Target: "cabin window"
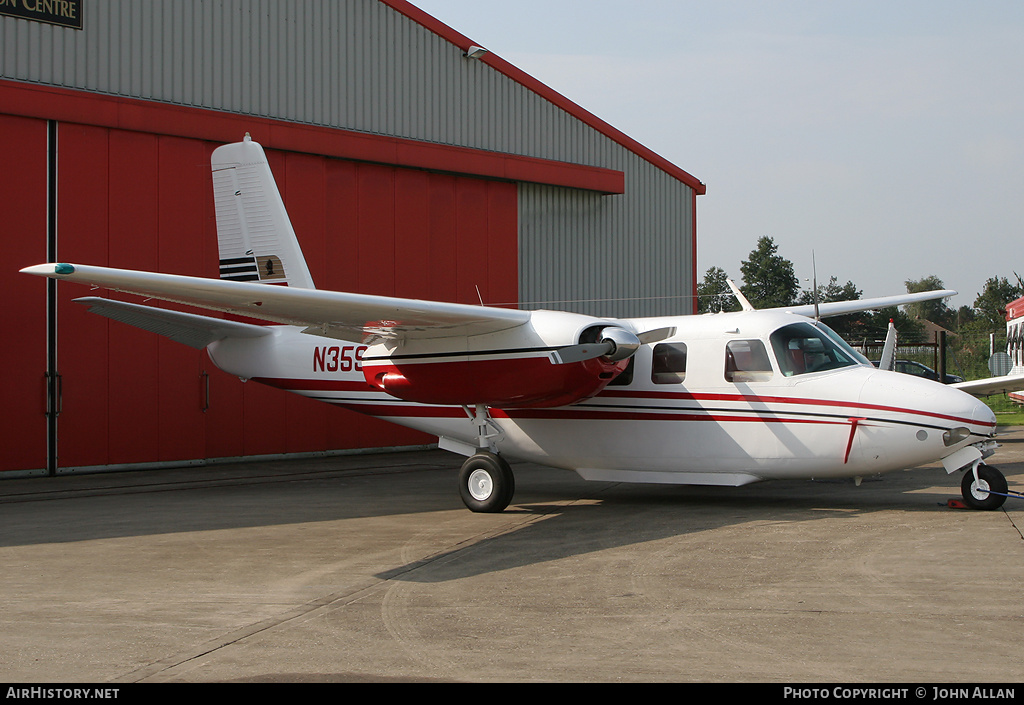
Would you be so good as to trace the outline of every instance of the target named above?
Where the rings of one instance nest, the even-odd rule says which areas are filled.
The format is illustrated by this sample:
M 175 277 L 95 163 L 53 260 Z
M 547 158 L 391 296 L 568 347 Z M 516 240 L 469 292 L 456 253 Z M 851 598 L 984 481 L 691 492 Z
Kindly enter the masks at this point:
M 756 340 L 735 340 L 728 343 L 726 349 L 726 363 L 725 376 L 727 381 L 734 382 L 759 382 L 769 380 L 773 374 L 771 363 L 763 342 Z
M 655 346 L 653 350 L 651 379 L 655 384 L 675 384 L 680 383 L 685 379 L 687 350 L 685 343 L 663 343 Z
M 796 323 L 781 327 L 769 337 L 780 368 L 785 377 L 836 369 L 861 364 L 865 361 L 835 334 L 827 335 L 831 331 L 824 326 L 817 327 L 808 323 Z

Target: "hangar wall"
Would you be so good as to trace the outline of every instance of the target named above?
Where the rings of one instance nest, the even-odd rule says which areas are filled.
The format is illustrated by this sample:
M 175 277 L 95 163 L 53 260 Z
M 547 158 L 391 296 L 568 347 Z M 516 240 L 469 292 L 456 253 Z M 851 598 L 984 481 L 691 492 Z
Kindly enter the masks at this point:
M 704 191 L 701 182 L 495 55 L 474 62 L 462 56 L 472 41 L 403 0 L 186 0 L 157 4 L 110 0 L 84 4 L 86 30 L 77 31 L 0 17 L 0 75 L 19 80 L 377 134 L 615 170 L 624 174 L 625 189 L 595 201 L 591 194 L 534 188 L 521 191 L 521 210 L 530 215 L 530 226 L 520 234 L 521 301 L 570 303 L 558 306 L 583 313 L 616 316 L 666 315 L 696 311 L 695 196 Z M 588 217 L 584 235 L 573 217 L 582 210 Z
M 56 259 L 216 277 L 217 259 L 209 165 L 211 150 L 250 131 L 265 146 L 318 287 L 476 303 L 478 286 L 487 303 L 527 302 L 600 315 L 658 315 L 693 309 L 684 297 L 694 291 L 694 199 L 702 184 L 494 55 L 480 63 L 462 56 L 470 41 L 402 0 L 234 0 L 153 4 L 112 0 L 83 3 L 85 29 L 75 30 L 0 15 L 0 146 L 7 166 L 0 177 L 0 209 L 8 226 L 2 236 L 11 269 Z M 9 320 L 23 335 L 0 353 L 9 377 L 0 419 L 9 431 L 0 471 L 54 472 L 430 442 L 420 434 L 221 374 L 203 354 L 87 313 L 70 299 L 86 294 L 75 287 L 14 275 L 0 278 L 3 293 L 17 304 Z
M 49 453 L 53 471 L 245 456 L 428 443 L 432 438 L 254 383 L 243 384 L 214 368 L 204 353 L 88 313 L 72 299 L 91 293 L 81 287 L 59 284 L 54 289 L 53 311 L 48 315 L 46 283 L 12 273 L 27 263 L 58 259 L 111 266 L 216 276 L 218 264 L 209 159 L 216 142 L 88 125 L 0 115 L 0 149 L 19 163 L 18 171 L 7 169 L 0 183 L 0 212 L 10 213 L 11 276 L 0 278 L 9 301 L 17 301 L 12 322 L 23 344 L 5 348 L 3 362 L 14 371 L 4 389 L 5 452 L 0 457 L 0 470 L 45 469 Z M 516 187 L 510 183 L 269 150 L 271 164 L 318 287 L 450 300 L 475 299 L 477 285 L 487 297 L 515 300 L 517 290 L 515 260 Z M 50 219 L 60 225 L 46 236 Z

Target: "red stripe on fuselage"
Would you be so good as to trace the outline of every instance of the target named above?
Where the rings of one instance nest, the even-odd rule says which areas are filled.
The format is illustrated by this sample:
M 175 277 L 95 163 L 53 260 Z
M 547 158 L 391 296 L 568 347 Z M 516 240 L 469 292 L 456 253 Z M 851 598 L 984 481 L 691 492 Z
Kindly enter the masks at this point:
M 698 409 L 662 410 L 652 407 L 642 410 L 624 410 L 618 407 L 603 408 L 600 404 L 592 403 L 588 409 L 582 409 L 577 406 L 547 409 L 492 409 L 491 413 L 495 418 L 603 420 L 679 420 L 700 421 L 823 424 L 849 424 L 848 417 L 833 420 L 804 418 L 776 415 L 785 412 L 778 409 L 718 409 L 706 413 Z M 959 417 L 906 408 L 842 401 L 741 394 L 604 390 L 596 399 L 652 400 L 739 402 L 766 404 L 786 404 L 832 408 L 845 414 L 849 409 L 861 409 L 931 418 L 978 426 L 992 425 Z M 390 403 L 377 397 L 368 399 L 364 402 L 347 399 L 333 400 L 327 397 L 323 400 L 358 412 L 376 416 L 453 418 L 464 415 L 460 407 L 426 404 Z M 378 389 L 362 381 L 303 379 L 252 378 L 258 382 L 297 393 L 321 392 L 380 393 Z
M 741 401 L 749 403 L 805 405 L 828 407 L 834 407 L 840 409 L 863 409 L 886 412 L 917 415 L 961 423 L 984 426 L 990 426 L 994 428 L 994 424 L 983 423 L 961 417 L 914 409 L 858 402 L 792 397 L 764 396 L 745 394 L 673 392 L 650 392 L 640 391 L 630 392 L 605 389 L 597 398 L 665 399 L 699 401 Z

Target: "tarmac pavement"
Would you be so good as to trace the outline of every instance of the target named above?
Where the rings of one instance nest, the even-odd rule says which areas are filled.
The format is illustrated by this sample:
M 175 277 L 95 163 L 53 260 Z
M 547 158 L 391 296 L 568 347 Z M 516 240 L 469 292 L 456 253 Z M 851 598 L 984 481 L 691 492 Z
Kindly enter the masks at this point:
M 1011 499 L 997 512 L 950 509 L 946 500 L 959 497 L 959 475 L 950 477 L 937 465 L 854 482 L 773 482 L 739 488 L 672 487 L 585 482 L 570 472 L 513 462 L 518 488 L 510 510 L 494 516 L 466 511 L 455 486 L 460 458 L 438 450 L 0 481 L 0 681 L 11 683 L 266 682 L 557 682 L 1016 683 L 1023 680 L 1024 499 Z M 1011 489 L 1024 490 L 1024 429 L 1011 429 L 991 462 L 1006 473 Z

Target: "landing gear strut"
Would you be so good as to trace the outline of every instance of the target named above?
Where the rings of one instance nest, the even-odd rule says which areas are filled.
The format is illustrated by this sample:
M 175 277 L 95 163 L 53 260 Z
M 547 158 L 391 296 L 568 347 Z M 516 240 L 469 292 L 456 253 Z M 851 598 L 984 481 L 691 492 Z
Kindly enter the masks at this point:
M 463 408 L 475 427 L 477 434 L 476 452 L 465 461 L 460 472 L 460 494 L 465 504 L 471 511 L 486 513 L 500 513 L 510 504 L 515 489 L 514 476 L 509 463 L 498 453 L 497 442 L 504 438 L 504 434 L 491 417 L 485 404 L 477 404 L 473 410 L 468 407 Z
M 1006 480 L 1002 473 L 994 467 L 984 464 L 978 464 L 976 469 L 966 469 L 961 484 L 961 491 L 965 504 L 973 509 L 986 510 L 992 510 L 997 509 L 1003 505 L 1006 499 L 1008 488 Z

